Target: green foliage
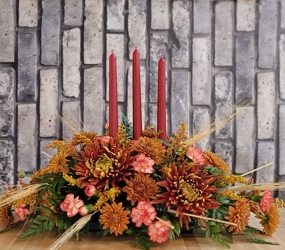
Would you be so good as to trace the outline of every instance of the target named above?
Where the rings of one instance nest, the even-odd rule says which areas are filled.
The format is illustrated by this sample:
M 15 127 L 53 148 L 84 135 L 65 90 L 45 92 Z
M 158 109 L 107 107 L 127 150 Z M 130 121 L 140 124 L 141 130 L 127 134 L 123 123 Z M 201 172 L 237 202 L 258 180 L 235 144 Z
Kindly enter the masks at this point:
M 122 116 L 122 123 L 127 134 L 127 139 L 131 139 L 132 137 L 133 132 L 132 125 L 128 118 L 124 113 Z
M 251 227 L 246 227 L 246 228 L 243 232 L 244 235 L 251 241 L 255 243 L 261 244 L 278 245 L 279 245 L 278 243 L 270 242 L 262 239 L 254 235 L 253 232 L 255 232 L 259 230 Z
M 41 215 L 37 215 L 35 219 L 33 221 L 33 225 L 24 233 L 19 235 L 18 237 L 20 238 L 24 238 L 28 237 L 32 235 L 39 234 L 44 232 L 49 231 L 53 229 L 55 225 L 54 220 L 53 218 L 48 217 Z
M 216 167 L 212 166 L 207 166 L 203 168 L 208 171 L 208 173 L 215 175 L 220 175 L 225 174 L 225 172 Z
M 138 234 L 136 237 L 136 241 L 137 245 L 141 247 L 141 248 L 145 250 L 149 250 L 150 248 L 150 241 L 149 237 Z
M 206 231 L 206 235 L 205 233 L 206 238 L 208 238 L 212 240 L 216 243 L 221 246 L 229 249 L 230 247 L 228 243 L 223 239 L 223 236 L 221 232 L 222 230 L 222 228 L 220 224 L 216 222 L 210 221 L 211 222 L 206 222 L 208 229 Z

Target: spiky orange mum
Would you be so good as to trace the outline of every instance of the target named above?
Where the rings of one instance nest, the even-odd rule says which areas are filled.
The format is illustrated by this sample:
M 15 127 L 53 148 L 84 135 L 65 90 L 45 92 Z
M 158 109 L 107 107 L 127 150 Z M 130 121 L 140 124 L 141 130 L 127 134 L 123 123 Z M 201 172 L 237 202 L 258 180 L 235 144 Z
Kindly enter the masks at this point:
M 198 215 L 202 215 L 209 209 L 215 209 L 220 205 L 215 199 L 211 198 L 213 193 L 217 192 L 218 190 L 214 185 L 210 185 L 215 181 L 215 177 L 206 173 L 208 172 L 203 170 L 197 165 L 190 166 L 183 163 L 183 164 L 179 166 L 171 165 L 171 171 L 167 179 L 163 181 L 158 182 L 158 185 L 166 189 L 162 194 L 158 194 L 158 203 L 165 203 L 169 209 L 176 209 L 176 214 L 180 220 L 180 224 L 185 223 L 187 228 L 188 228 L 189 217 L 186 216 L 182 213 L 190 213 Z
M 163 158 L 165 154 L 165 147 L 160 140 L 156 139 L 157 138 L 139 137 L 140 138 L 136 141 L 134 141 L 133 148 L 133 150 L 139 153 L 143 153 L 153 159 L 157 165 L 161 164 L 163 162 Z
M 274 203 L 272 203 L 268 209 L 264 212 L 264 215 L 257 215 L 257 218 L 261 218 L 260 224 L 263 226 L 263 230 L 265 234 L 270 236 L 277 230 L 279 223 L 280 217 L 280 213 L 278 209 Z
M 132 177 L 128 180 L 126 180 L 126 185 L 122 190 L 127 193 L 127 200 L 131 201 L 132 206 L 134 205 L 136 201 L 147 201 L 151 199 L 155 199 L 157 194 L 159 190 L 157 184 L 154 179 L 153 180 L 150 176 L 143 173 L 136 173 L 132 179 Z
M 203 155 L 206 159 L 209 164 L 214 166 L 223 171 L 226 173 L 230 173 L 232 171 L 229 168 L 228 164 L 222 159 L 214 153 L 210 151 L 205 151 L 207 152 L 203 152 Z
M 11 225 L 14 221 L 14 217 L 11 211 L 11 206 L 4 206 L 0 208 L 0 226 L 6 227 Z
M 104 206 L 100 211 L 101 214 L 99 218 L 99 223 L 103 225 L 103 229 L 105 229 L 109 228 L 111 234 L 113 233 L 117 236 L 118 234 L 122 234 L 128 227 L 127 226 L 129 223 L 128 214 L 129 216 L 130 211 L 124 210 L 122 206 L 122 205 L 121 201 L 119 204 L 113 203 L 110 206 L 107 202 Z
M 229 212 L 228 216 L 225 216 L 225 219 L 229 221 L 237 224 L 237 226 L 226 224 L 225 223 L 225 227 L 228 227 L 228 231 L 231 232 L 233 232 L 237 234 L 243 231 L 248 224 L 250 216 L 250 205 L 247 200 L 246 198 L 242 198 L 238 200 L 237 200 L 234 206 L 230 206 L 229 208 Z
M 79 178 L 82 184 L 82 188 L 86 187 L 89 184 L 95 185 L 96 189 L 102 190 L 106 188 L 113 187 L 118 187 L 120 182 L 126 179 L 127 176 L 131 175 L 132 164 L 135 158 L 130 154 L 132 149 L 128 148 L 120 148 L 118 144 L 114 139 L 110 137 L 108 143 L 107 143 L 99 138 L 97 138 L 93 141 L 91 146 L 87 146 L 80 152 L 80 156 L 75 158 L 78 162 L 73 168 L 76 174 Z

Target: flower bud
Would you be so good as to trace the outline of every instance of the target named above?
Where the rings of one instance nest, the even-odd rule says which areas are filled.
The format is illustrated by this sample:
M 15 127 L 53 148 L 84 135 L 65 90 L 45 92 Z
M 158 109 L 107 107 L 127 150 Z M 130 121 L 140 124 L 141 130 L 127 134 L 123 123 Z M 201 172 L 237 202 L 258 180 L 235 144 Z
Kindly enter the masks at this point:
M 94 195 L 96 191 L 96 188 L 91 184 L 89 184 L 84 190 L 85 194 L 89 197 L 95 196 Z
M 85 216 L 85 215 L 89 214 L 94 211 L 94 208 L 92 204 L 87 204 L 89 205 L 85 205 L 79 208 L 79 213 L 81 216 Z

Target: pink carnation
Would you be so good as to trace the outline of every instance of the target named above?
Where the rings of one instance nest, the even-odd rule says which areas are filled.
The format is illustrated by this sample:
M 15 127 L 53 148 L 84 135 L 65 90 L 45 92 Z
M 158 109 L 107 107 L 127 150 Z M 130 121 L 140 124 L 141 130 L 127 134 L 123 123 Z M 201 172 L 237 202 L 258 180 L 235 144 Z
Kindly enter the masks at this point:
M 207 164 L 206 160 L 203 155 L 203 151 L 195 147 L 191 146 L 190 146 L 187 151 L 186 154 L 187 157 L 189 158 L 195 163 L 201 166 L 205 166 Z
M 151 224 L 148 228 L 148 235 L 150 236 L 150 240 L 154 242 L 161 243 L 165 242 L 168 240 L 169 236 L 170 228 L 165 223 L 158 221 L 154 222 L 156 223 Z M 170 225 L 171 223 L 169 220 L 165 222 L 168 222 Z
M 99 137 L 98 138 L 99 142 L 103 145 L 105 146 L 109 144 L 110 142 L 111 137 L 109 136 L 101 136 Z
M 264 212 L 270 207 L 270 206 L 273 200 L 272 196 L 272 192 L 269 190 L 265 190 L 263 194 L 263 196 L 260 201 L 260 207 L 263 213 Z
M 135 162 L 133 164 L 134 170 L 138 172 L 147 173 L 153 173 L 154 170 L 153 166 L 155 163 L 155 161 L 149 157 L 142 153 L 139 153 L 135 158 Z
M 141 227 L 142 225 L 143 224 L 147 226 L 149 226 L 156 217 L 156 211 L 149 201 L 140 201 L 137 206 L 136 208 L 132 208 L 132 210 L 130 216 L 132 218 L 132 222 L 136 224 L 134 225 L 137 227 Z
M 60 205 L 60 209 L 63 211 L 67 212 L 67 216 L 69 217 L 73 217 L 74 216 L 79 212 L 79 208 L 83 206 L 84 206 L 84 202 L 78 198 L 80 197 L 78 195 L 75 199 L 74 196 L 74 194 L 67 194 L 65 199 Z
M 28 209 L 27 210 L 26 205 L 20 205 L 16 207 L 15 208 L 15 212 L 20 221 L 24 221 L 30 213 Z
M 84 190 L 85 194 L 89 197 L 95 196 L 94 195 L 96 191 L 96 189 L 94 185 L 90 184 L 86 186 Z

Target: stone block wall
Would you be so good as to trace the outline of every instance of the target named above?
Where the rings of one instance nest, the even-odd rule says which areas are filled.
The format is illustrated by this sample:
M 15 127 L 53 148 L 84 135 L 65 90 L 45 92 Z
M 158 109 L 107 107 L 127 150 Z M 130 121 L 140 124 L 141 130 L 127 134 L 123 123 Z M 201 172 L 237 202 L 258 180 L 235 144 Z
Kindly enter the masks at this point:
M 140 51 L 141 61 L 142 103 L 144 125 L 156 125 L 157 97 L 157 61 L 161 55 L 165 57 L 167 81 L 167 126 L 169 135 L 173 134 L 181 123 L 187 123 L 189 135 L 197 133 L 214 121 L 218 125 L 223 123 L 224 115 L 234 108 L 238 117 L 196 144 L 203 149 L 214 150 L 227 161 L 235 173 L 243 173 L 269 162 L 274 164 L 252 175 L 259 181 L 276 181 L 285 179 L 285 0 L 90 0 L 0 0 L 0 189 L 9 184 L 15 184 L 17 171 L 22 170 L 30 172 L 45 166 L 49 158 L 42 151 L 52 155 L 52 151 L 45 149 L 45 145 L 54 139 L 70 139 L 72 135 L 72 127 L 78 128 L 81 122 L 85 130 L 92 130 L 102 134 L 104 125 L 108 118 L 108 58 L 112 50 L 117 57 L 119 113 L 125 113 L 132 120 L 132 54 L 135 47 Z M 234 105 L 245 99 L 250 102 L 248 106 Z M 66 118 L 69 124 L 63 123 L 57 118 L 58 114 Z

